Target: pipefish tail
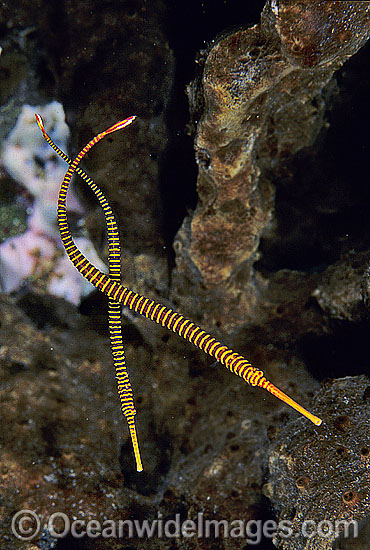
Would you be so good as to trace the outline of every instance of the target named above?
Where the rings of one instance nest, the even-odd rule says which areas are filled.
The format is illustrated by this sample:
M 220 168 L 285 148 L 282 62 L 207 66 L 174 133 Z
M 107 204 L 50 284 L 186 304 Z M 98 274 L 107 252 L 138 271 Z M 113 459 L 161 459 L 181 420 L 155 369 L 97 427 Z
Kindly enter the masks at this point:
M 137 470 L 138 472 L 143 470 L 140 452 L 138 443 L 134 418 L 136 412 L 135 408 L 132 388 L 126 366 L 122 332 L 121 315 L 121 304 L 109 298 L 108 307 L 108 316 L 111 350 L 115 369 L 118 394 L 120 399 L 121 411 L 127 420 L 131 437 Z M 96 196 L 103 210 L 107 229 L 109 274 L 111 278 L 119 283 L 121 279 L 121 255 L 118 228 L 115 217 L 106 198 L 95 182 L 81 169 L 77 167 L 76 171 L 80 176 L 89 186 Z M 36 114 L 36 121 L 46 140 L 55 152 L 67 163 L 71 165 L 72 161 L 52 140 L 46 132 L 41 116 Z
M 68 225 L 66 207 L 66 199 L 70 181 L 74 172 L 79 173 L 78 165 L 89 150 L 102 139 L 108 135 L 131 124 L 136 117 L 130 117 L 119 122 L 96 136 L 84 147 L 71 164 L 65 176 L 60 189 L 58 201 L 58 225 L 62 241 L 67 254 L 74 265 L 85 278 L 99 290 L 108 296 L 113 302 L 122 304 L 132 310 L 165 327 L 191 343 L 221 363 L 230 371 L 240 377 L 251 386 L 261 387 L 300 413 L 318 426 L 322 423 L 321 419 L 308 411 L 267 380 L 262 370 L 252 366 L 249 361 L 220 342 L 194 323 L 177 312 L 169 308 L 135 292 L 122 285 L 119 281 L 105 274 L 92 265 L 76 246 L 70 233 Z

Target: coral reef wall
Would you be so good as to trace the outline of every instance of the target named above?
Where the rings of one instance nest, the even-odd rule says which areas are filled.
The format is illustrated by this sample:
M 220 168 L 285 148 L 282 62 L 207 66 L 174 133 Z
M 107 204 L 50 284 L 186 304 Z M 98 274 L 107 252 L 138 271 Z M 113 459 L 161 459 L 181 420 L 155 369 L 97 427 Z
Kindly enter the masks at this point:
M 193 284 L 193 300 L 185 299 L 183 304 L 225 330 L 246 322 L 255 314 L 256 304 L 264 283 L 252 267 L 258 257 L 259 240 L 272 218 L 274 193 L 269 172 L 277 169 L 279 162 L 313 143 L 322 127 L 325 108 L 323 92 L 337 69 L 367 41 L 370 32 L 368 3 L 330 2 L 282 2 L 267 2 L 259 25 L 223 36 L 203 54 L 201 75 L 187 88 L 196 128 L 195 151 L 199 172 L 197 185 L 199 201 L 193 216 L 185 220 L 175 242 L 180 288 L 185 277 Z M 211 309 L 217 301 L 217 310 Z
M 29 550 L 149 550 L 211 550 L 310 548 L 305 537 L 290 539 L 253 532 L 264 521 L 290 517 L 297 534 L 304 519 L 359 518 L 366 541 L 369 496 L 367 419 L 369 358 L 370 188 L 368 181 L 370 94 L 369 2 L 257 0 L 242 3 L 237 0 L 105 0 L 12 2 L 5 0 L 0 4 L 0 239 L 6 253 L 0 271 L 4 285 L 0 300 L 0 550 L 20 547 Z M 50 105 L 57 105 L 65 133 L 55 138 L 71 157 L 96 133 L 132 113 L 139 117 L 125 132 L 113 134 L 90 153 L 83 166 L 107 195 L 121 230 L 123 283 L 188 315 L 264 370 L 269 379 L 302 404 L 323 417 L 323 426 L 315 428 L 271 395 L 247 385 L 175 335 L 123 309 L 125 352 L 135 396 L 137 427 L 145 471 L 136 473 L 127 427 L 119 409 L 107 328 L 107 300 L 97 292 L 68 295 L 76 287 L 58 267 L 55 280 L 65 286 L 59 296 L 46 277 L 66 259 L 55 240 L 57 233 L 51 196 L 27 187 L 27 176 L 35 174 L 44 186 L 49 172 L 54 194 L 58 164 L 32 136 L 33 123 L 22 125 L 18 140 L 12 142 L 13 130 L 26 105 L 41 107 L 49 119 Z M 189 521 L 239 522 L 233 536 L 224 536 L 224 523 L 213 535 L 117 536 L 53 537 L 44 520 L 58 509 L 72 520 Z M 78 207 L 69 217 L 75 237 L 90 239 L 102 264 L 107 263 L 107 246 L 102 211 L 84 183 L 75 178 L 73 189 Z M 43 521 L 34 539 L 18 541 L 11 529 L 12 517 L 24 508 L 33 510 Z M 12 159 L 25 158 L 20 175 L 5 158 L 9 144 Z M 23 274 L 23 268 L 40 260 L 46 271 Z M 31 225 L 35 211 L 43 213 L 43 227 Z M 45 259 L 38 231 L 52 252 Z M 339 540 L 337 548 L 348 550 L 350 542 Z M 60 126 L 47 120 L 51 133 Z M 330 548 L 317 539 L 314 548 Z M 321 380 L 324 387 L 311 404 Z

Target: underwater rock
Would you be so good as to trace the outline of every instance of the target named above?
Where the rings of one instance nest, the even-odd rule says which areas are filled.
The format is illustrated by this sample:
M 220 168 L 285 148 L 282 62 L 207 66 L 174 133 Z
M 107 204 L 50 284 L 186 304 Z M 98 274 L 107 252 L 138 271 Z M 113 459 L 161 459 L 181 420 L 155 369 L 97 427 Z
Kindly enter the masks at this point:
M 54 506 L 72 516 L 77 502 L 90 513 L 100 509 L 113 514 L 111 498 L 107 497 L 109 484 L 114 492 L 120 477 L 119 467 L 112 459 L 112 450 L 118 443 L 120 423 L 110 416 L 110 404 L 104 405 L 100 400 L 107 393 L 115 393 L 114 380 L 108 371 L 106 380 L 101 360 L 105 352 L 106 360 L 110 361 L 109 348 L 104 351 L 101 340 L 87 331 L 84 337 L 77 331 L 74 342 L 70 337 L 58 343 L 48 331 L 37 330 L 28 317 L 18 308 L 13 300 L 2 295 L 0 299 L 0 385 L 1 391 L 0 416 L 7 429 L 1 431 L 0 483 L 2 490 L 2 513 L 1 540 L 11 548 L 15 540 L 9 526 L 14 511 L 29 507 L 40 514 L 53 512 Z M 54 297 L 53 307 L 49 303 L 48 320 L 49 326 L 56 322 L 55 312 L 57 307 L 66 326 L 69 318 L 76 318 L 75 310 L 72 316 L 67 303 Z M 87 340 L 91 355 L 85 347 L 85 361 L 80 361 L 76 352 L 83 344 L 83 338 Z M 44 305 L 41 300 L 37 300 L 37 316 L 40 321 Z M 105 479 L 100 489 L 96 488 Z
M 182 519 L 197 520 L 198 513 L 203 513 L 205 519 L 218 521 L 259 520 L 266 516 L 261 490 L 267 467 L 268 434 L 274 434 L 289 412 L 284 404 L 258 389 L 249 387 L 219 365 L 210 368 L 207 356 L 164 330 L 153 348 L 141 340 L 128 324 L 124 328 L 126 357 L 135 394 L 138 433 L 145 471 L 137 474 L 126 424 L 120 412 L 106 327 L 98 334 L 97 314 L 84 318 L 76 312 L 76 308 L 62 299 L 26 294 L 16 300 L 0 295 L 0 415 L 7 428 L 0 433 L 0 480 L 6 499 L 1 503 L 3 520 L 0 530 L 1 540 L 13 541 L 9 528 L 14 511 L 28 508 L 47 517 L 57 509 L 74 518 L 77 514 L 85 519 L 156 519 L 159 512 L 172 519 L 179 512 Z M 314 383 L 299 364 L 284 365 L 276 360 L 277 352 L 269 350 L 264 359 L 268 363 L 268 352 L 276 358 L 267 367 L 274 380 L 294 371 L 294 381 L 286 376 L 282 388 L 304 403 Z M 182 548 L 204 548 L 210 539 L 203 538 L 183 542 Z M 220 536 L 215 542 L 221 548 L 238 548 L 240 537 L 233 546 Z M 100 540 L 101 548 L 112 548 L 112 539 Z M 156 548 L 157 539 L 146 543 L 147 548 Z
M 260 238 L 272 220 L 274 193 L 271 178 L 272 171 L 277 172 L 280 163 L 314 141 L 323 125 L 325 105 L 323 91 L 339 67 L 365 43 L 370 34 L 369 15 L 370 3 L 306 1 L 296 3 L 280 1 L 267 2 L 259 25 L 226 34 L 213 43 L 200 61 L 202 74 L 187 88 L 196 129 L 195 150 L 199 172 L 197 185 L 199 201 L 194 214 L 185 221 L 175 240 L 177 272 L 175 282 L 181 298 L 181 285 L 191 286 L 195 298 L 182 304 L 186 310 L 197 311 L 199 316 L 209 317 L 216 324 L 221 324 L 226 330 L 243 323 L 251 317 L 260 292 L 264 287 L 263 281 L 253 270 Z M 218 302 L 218 311 L 211 310 L 213 302 Z
M 369 317 L 363 302 L 363 285 L 365 269 L 368 264 L 370 255 L 369 252 L 355 252 L 353 251 L 348 253 L 337 262 L 327 268 L 322 276 L 320 284 L 313 292 L 311 296 L 315 297 L 323 311 L 332 319 L 357 322 Z
M 167 259 L 163 230 L 165 213 L 161 202 L 160 161 L 166 146 L 168 134 L 165 110 L 169 100 L 174 76 L 174 57 L 165 33 L 167 6 L 163 0 L 152 1 L 138 0 L 114 4 L 110 2 L 78 3 L 68 0 L 61 5 L 36 0 L 31 11 L 24 1 L 11 5 L 4 1 L 0 6 L 0 20 L 4 22 L 0 38 L 2 47 L 0 89 L 0 138 L 4 138 L 14 125 L 23 104 L 40 104 L 47 98 L 58 98 L 64 105 L 68 122 L 73 127 L 72 144 L 74 151 L 80 150 L 94 135 L 123 117 L 136 114 L 138 118 L 131 132 L 112 137 L 95 149 L 90 159 L 85 158 L 85 165 L 109 199 L 118 221 L 127 249 L 134 253 L 147 253 L 154 250 L 156 255 Z M 96 204 L 85 184 L 76 181 L 88 207 Z M 104 221 L 99 228 L 104 233 Z
M 321 64 L 327 64 L 336 63 L 338 68 L 348 57 L 353 55 L 365 42 L 368 38 L 370 29 L 370 2 L 366 1 L 361 3 L 346 1 L 333 1 L 329 3 L 321 0 L 293 2 L 286 0 L 270 1 L 271 11 L 263 14 L 268 18 L 272 15 L 271 22 L 275 27 L 280 39 L 282 52 L 294 64 L 304 67 L 311 67 Z
M 75 313 L 77 309 L 58 297 L 51 302 L 44 297 L 30 296 L 21 299 L 22 309 L 9 297 L 0 294 L 0 417 L 5 428 L 0 432 L 0 471 L 1 503 L 0 549 L 13 548 L 17 543 L 10 529 L 13 513 L 25 508 L 30 509 L 44 517 L 49 517 L 54 511 L 62 511 L 72 520 L 82 513 L 86 519 L 126 519 L 140 505 L 144 511 L 154 507 L 138 494 L 133 499 L 132 492 L 125 488 L 127 482 L 121 471 L 119 460 L 120 438 L 124 442 L 129 436 L 126 423 L 120 411 L 108 340 L 87 327 L 83 319 Z M 144 364 L 149 364 L 148 353 L 141 349 L 134 352 L 129 342 L 126 347 L 128 361 L 132 363 L 133 355 Z M 51 537 L 48 545 L 40 543 L 37 536 L 34 548 L 54 548 L 55 538 Z M 133 453 L 129 446 L 130 471 L 134 469 Z M 44 321 L 42 330 L 35 327 L 31 317 L 38 323 Z M 150 470 L 150 460 L 146 460 L 146 470 Z M 108 539 L 107 547 L 112 548 L 112 539 Z
M 271 500 L 279 521 L 287 520 L 292 531 L 289 537 L 284 536 L 283 532 L 277 534 L 274 540 L 276 546 L 283 550 L 329 550 L 337 536 L 343 537 L 344 523 L 334 523 L 339 521 L 364 520 L 360 526 L 363 530 L 370 517 L 370 440 L 369 427 L 370 405 L 370 381 L 365 375 L 326 381 L 322 389 L 314 398 L 313 409 L 323 419 L 323 423 L 319 428 L 308 425 L 300 420 L 287 424 L 280 432 L 269 453 L 269 463 L 270 475 L 267 492 Z
M 65 105 L 68 120 L 73 120 L 73 146 L 79 151 L 93 136 L 118 120 L 134 114 L 138 117 L 131 127 L 110 137 L 94 149 L 90 158 L 83 159 L 86 169 L 102 189 L 116 215 L 123 246 L 135 254 L 152 253 L 157 256 L 167 257 L 163 232 L 165 213 L 161 201 L 160 162 L 168 140 L 165 110 L 170 97 L 174 74 L 174 58 L 165 34 L 164 24 L 166 9 L 165 1 L 157 0 L 148 3 L 144 0 L 114 4 L 108 2 L 98 3 L 96 9 L 91 9 L 91 4 L 79 3 L 68 0 L 65 4 L 65 23 L 70 39 L 68 43 L 62 39 L 57 45 L 55 33 L 50 31 L 55 14 L 50 9 L 49 20 L 43 21 L 41 28 L 54 75 Z M 83 182 L 78 182 L 80 193 L 91 203 L 91 194 Z
M 15 23 L 20 6 L 9 6 L 4 1 L 0 7 L 0 20 L 3 24 L 1 33 L 0 56 L 0 140 L 4 139 L 12 129 L 22 109 L 24 104 L 37 104 L 42 101 L 38 90 L 39 82 L 39 76 L 37 72 L 37 64 L 34 60 L 39 57 L 40 53 L 36 43 L 31 38 L 36 28 L 24 21 Z M 35 2 L 32 10 L 25 8 L 28 18 L 30 13 L 37 15 L 37 2 Z M 17 24 L 21 25 L 13 33 L 14 28 Z
M 92 5 L 67 1 L 61 4 L 35 2 L 34 11 L 26 7 L 13 16 L 13 25 L 23 26 L 31 17 L 44 59 L 33 63 L 41 68 L 44 89 L 68 101 L 68 120 L 73 121 L 75 149 L 129 109 L 141 118 L 130 130 L 95 149 L 89 161 L 92 176 L 103 186 L 121 225 L 124 248 L 123 274 L 130 287 L 166 302 L 171 296 L 174 306 L 214 326 L 239 351 L 264 368 L 270 379 L 305 405 L 316 385 L 297 353 L 297 341 L 309 331 L 323 332 L 323 312 L 310 297 L 319 284 L 319 275 L 284 270 L 270 276 L 268 288 L 264 278 L 253 271 L 260 234 L 271 222 L 274 192 L 268 175 L 280 162 L 314 140 L 322 125 L 325 105 L 320 93 L 335 64 L 335 56 L 349 55 L 362 31 L 336 51 L 336 36 L 324 22 L 328 4 L 335 8 L 337 2 L 268 3 L 261 26 L 224 36 L 209 53 L 206 88 L 210 101 L 214 67 L 217 92 L 224 93 L 223 76 L 227 85 L 221 111 L 230 92 L 236 102 L 240 87 L 241 104 L 227 112 L 225 151 L 211 114 L 218 101 L 205 107 L 204 122 L 214 123 L 215 134 L 199 133 L 199 140 L 207 137 L 217 171 L 215 179 L 207 179 L 207 154 L 198 149 L 200 200 L 194 219 L 187 217 L 175 243 L 180 271 L 171 278 L 163 246 L 161 215 L 171 215 L 159 208 L 158 161 L 167 139 L 163 114 L 171 84 L 173 61 L 161 24 L 163 2 L 123 2 L 120 7 L 103 1 L 95 11 Z M 29 296 L 21 289 L 16 302 L 4 296 L 0 302 L 0 415 L 6 428 L 1 435 L 0 475 L 5 497 L 1 501 L 0 547 L 9 548 L 15 544 L 9 528 L 13 512 L 25 506 L 47 516 L 56 509 L 83 519 L 157 519 L 159 510 L 165 518 L 197 519 L 199 511 L 209 520 L 262 519 L 272 513 L 260 491 L 267 468 L 268 436 L 274 438 L 292 411 L 268 394 L 244 384 L 218 365 L 210 366 L 210 359 L 144 318 L 124 315 L 124 333 L 127 361 L 136 395 L 138 432 L 145 472 L 136 474 L 127 428 L 119 409 L 106 326 L 106 297 L 91 295 L 90 309 L 84 321 L 72 305 L 44 294 Z M 215 548 L 229 550 L 246 546 L 246 540 L 181 538 L 126 540 L 56 540 L 44 535 L 31 547 L 49 550 L 54 547 L 135 548 L 162 550 Z M 248 77 L 244 75 L 242 53 L 233 66 L 233 35 L 239 45 L 248 44 L 246 69 L 257 94 L 248 96 Z M 217 240 L 212 223 L 206 225 L 204 208 L 211 210 L 212 186 L 222 255 L 217 257 Z M 245 320 L 259 302 L 260 307 L 252 325 L 231 338 L 224 333 Z M 88 223 L 94 243 L 103 241 L 104 219 L 97 223 L 90 213 Z M 366 3 L 362 3 L 357 12 L 342 2 L 351 29 Z M 194 116 L 202 112 L 202 99 L 194 87 Z M 299 41 L 289 34 L 292 19 L 303 35 Z M 321 20 L 317 30 L 308 26 L 311 17 Z M 243 102 L 252 119 L 243 122 Z M 68 40 L 59 39 L 61 30 L 69 29 Z M 308 420 L 298 425 L 310 435 Z M 236 70 L 233 82 L 228 80 L 230 66 Z M 310 37 L 324 46 L 313 50 Z M 209 250 L 200 248 L 202 233 Z M 222 175 L 228 169 L 233 186 Z M 279 74 L 279 58 L 287 74 Z
M 362 283 L 362 295 L 363 301 L 368 310 L 370 310 L 370 266 L 368 265 L 365 270 L 363 274 Z

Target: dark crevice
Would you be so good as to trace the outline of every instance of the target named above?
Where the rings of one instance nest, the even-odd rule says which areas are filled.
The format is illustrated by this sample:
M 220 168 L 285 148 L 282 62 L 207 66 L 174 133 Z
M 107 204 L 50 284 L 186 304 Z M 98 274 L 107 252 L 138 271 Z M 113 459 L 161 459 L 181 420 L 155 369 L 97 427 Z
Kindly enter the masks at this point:
M 370 334 L 370 324 L 367 322 L 353 323 L 342 322 L 335 325 L 328 334 L 316 335 L 318 334 L 306 334 L 298 343 L 298 350 L 311 374 L 316 378 L 320 380 L 327 378 L 336 378 L 346 376 L 353 376 L 367 373 L 368 358 L 369 354 L 368 345 Z
M 370 145 L 370 137 L 368 131 L 370 81 L 364 73 L 370 52 L 369 44 L 348 61 L 337 74 L 338 94 L 331 93 L 327 98 L 326 120 L 330 125 L 328 129 L 324 129 L 314 145 L 301 151 L 279 171 L 290 175 L 275 177 L 274 185 L 276 189 L 275 210 L 276 227 L 262 239 L 260 249 L 263 258 L 255 266 L 264 273 L 283 269 L 300 270 L 309 272 L 320 271 L 335 261 L 344 253 L 354 248 L 361 251 L 370 247 L 370 235 L 368 229 L 368 222 L 370 215 L 370 189 L 366 175 Z

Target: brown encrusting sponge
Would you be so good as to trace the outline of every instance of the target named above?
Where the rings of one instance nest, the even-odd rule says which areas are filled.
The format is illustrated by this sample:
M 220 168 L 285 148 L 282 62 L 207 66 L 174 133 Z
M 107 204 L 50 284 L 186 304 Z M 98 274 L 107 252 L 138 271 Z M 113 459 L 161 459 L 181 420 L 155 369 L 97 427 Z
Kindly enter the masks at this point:
M 369 527 L 370 509 L 370 433 L 369 429 L 370 407 L 370 379 L 363 375 L 356 377 L 349 377 L 325 381 L 322 390 L 316 396 L 314 403 L 323 419 L 323 423 L 318 430 L 299 420 L 288 424 L 279 434 L 270 451 L 269 460 L 270 477 L 267 489 L 279 521 L 289 520 L 293 534 L 287 538 L 277 535 L 274 541 L 277 547 L 283 550 L 330 550 L 337 535 L 343 537 L 343 524 L 335 523 L 343 520 L 360 522 L 359 533 Z M 324 530 L 332 528 L 332 533 Z M 362 549 L 366 546 L 355 546 Z
M 202 74 L 187 87 L 195 129 L 195 153 L 199 171 L 197 186 L 199 200 L 194 214 L 185 220 L 175 242 L 178 272 L 178 288 L 186 279 L 194 283 L 193 299 L 186 297 L 183 304 L 227 329 L 251 319 L 264 281 L 253 269 L 262 233 L 269 227 L 273 212 L 274 189 L 271 183 L 271 170 L 276 170 L 280 162 L 313 143 L 322 127 L 325 108 L 323 91 L 337 69 L 366 42 L 370 33 L 370 2 L 332 2 L 304 0 L 300 2 L 274 1 L 266 3 L 260 23 L 250 28 L 244 28 L 220 38 L 203 56 Z M 215 296 L 216 311 L 210 296 Z

